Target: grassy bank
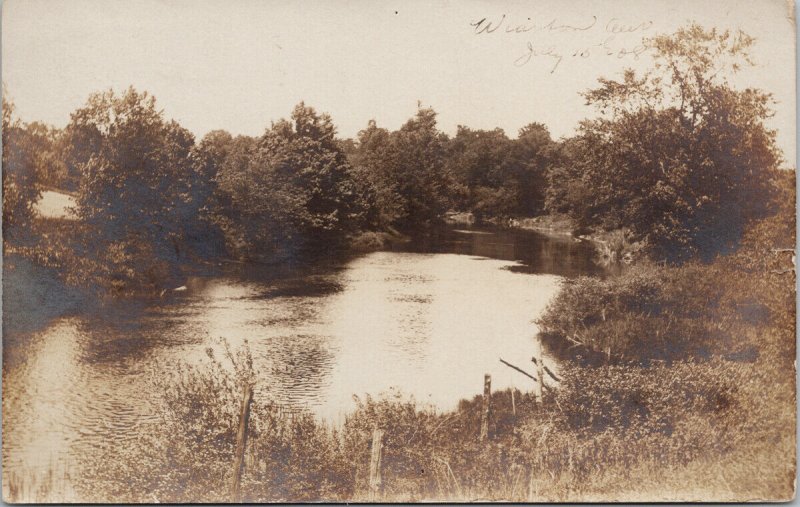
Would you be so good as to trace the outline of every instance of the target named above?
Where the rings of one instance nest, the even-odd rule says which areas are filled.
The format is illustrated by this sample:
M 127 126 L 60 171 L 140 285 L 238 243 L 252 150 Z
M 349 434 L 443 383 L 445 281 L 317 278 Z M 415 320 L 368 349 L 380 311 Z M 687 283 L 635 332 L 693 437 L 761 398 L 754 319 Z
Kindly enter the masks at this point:
M 767 363 L 715 360 L 704 363 L 681 361 L 668 366 L 623 366 L 569 367 L 562 372 L 564 382 L 538 405 L 528 393 L 504 391 L 493 394 L 489 441 L 479 441 L 481 397 L 462 401 L 456 411 L 440 413 L 403 398 L 363 399 L 340 427 L 330 427 L 303 413 L 290 416 L 262 396 L 253 403 L 249 442 L 242 483 L 243 501 L 364 501 L 369 498 L 368 471 L 373 428 L 384 428 L 383 501 L 449 500 L 580 501 L 615 498 L 630 500 L 681 500 L 751 498 L 785 499 L 792 495 L 794 442 L 791 385 L 777 381 Z M 227 502 L 229 495 L 241 382 L 254 380 L 244 353 L 233 361 L 212 356 L 206 364 L 195 368 L 181 367 L 160 383 L 165 398 L 157 419 L 143 428 L 135 445 L 113 448 L 75 484 L 80 501 Z

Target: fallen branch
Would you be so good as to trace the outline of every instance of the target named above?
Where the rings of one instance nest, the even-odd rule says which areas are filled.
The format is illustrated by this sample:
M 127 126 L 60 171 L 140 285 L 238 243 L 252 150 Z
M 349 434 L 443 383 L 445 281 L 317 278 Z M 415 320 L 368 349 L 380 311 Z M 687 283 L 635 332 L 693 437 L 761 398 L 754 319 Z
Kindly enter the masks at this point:
M 547 366 L 543 364 L 543 368 L 544 370 L 554 381 L 559 382 L 562 380 L 556 376 Z M 534 364 L 538 365 L 538 361 L 534 356 L 531 360 L 535 363 Z
M 513 369 L 525 375 L 531 379 L 535 381 L 537 381 L 537 379 L 532 375 L 526 372 L 520 368 L 500 358 L 500 362 Z
M 534 376 L 530 374 L 518 367 L 500 358 L 500 362 L 517 371 L 523 374 L 531 379 L 535 382 L 537 382 L 537 380 Z M 552 391 L 552 388 L 543 382 L 542 386 L 549 391 Z

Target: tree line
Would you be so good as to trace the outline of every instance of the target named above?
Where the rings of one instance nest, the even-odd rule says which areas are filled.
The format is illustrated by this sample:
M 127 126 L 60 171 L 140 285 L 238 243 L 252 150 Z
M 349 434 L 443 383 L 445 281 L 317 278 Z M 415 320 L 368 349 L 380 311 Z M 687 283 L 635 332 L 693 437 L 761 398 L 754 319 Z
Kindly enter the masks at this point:
M 563 213 L 574 220 L 580 231 L 625 230 L 631 240 L 642 243 L 651 257 L 679 263 L 692 258 L 709 259 L 734 247 L 749 223 L 774 212 L 773 200 L 782 181 L 774 132 L 763 124 L 770 116 L 771 96 L 756 89 L 736 90 L 723 78 L 749 62 L 753 39 L 744 34 L 692 26 L 650 40 L 655 65 L 641 75 L 628 69 L 620 80 L 600 78 L 598 87 L 584 93 L 587 105 L 596 107 L 598 115 L 581 123 L 574 136 L 554 141 L 545 125 L 534 122 L 522 128 L 513 140 L 502 130 L 474 130 L 462 125 L 451 138 L 439 130 L 433 108 L 422 108 L 395 132 L 371 122 L 353 139 L 340 139 L 332 118 L 300 102 L 288 118 L 273 122 L 260 137 L 238 136 L 216 129 L 197 141 L 189 131 L 164 116 L 152 95 L 131 88 L 121 93 L 110 91 L 93 94 L 63 129 L 15 120 L 11 103 L 3 96 L 3 223 L 5 240 L 11 244 L 32 227 L 34 204 L 43 188 L 53 187 L 76 194 L 78 219 L 91 236 L 80 243 L 81 255 L 104 259 L 131 272 L 151 269 L 155 278 L 175 273 L 185 261 L 227 256 L 251 260 L 286 260 L 332 251 L 362 231 L 418 232 L 439 224 L 448 210 L 469 211 L 480 221 Z

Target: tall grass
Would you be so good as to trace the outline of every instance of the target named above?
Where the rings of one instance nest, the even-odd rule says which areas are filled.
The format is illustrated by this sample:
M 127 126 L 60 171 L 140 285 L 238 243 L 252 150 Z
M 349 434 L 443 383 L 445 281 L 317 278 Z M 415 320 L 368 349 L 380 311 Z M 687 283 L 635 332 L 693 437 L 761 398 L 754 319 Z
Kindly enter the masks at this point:
M 792 495 L 793 459 L 793 390 L 760 364 L 717 360 L 702 363 L 683 361 L 667 366 L 627 366 L 565 367 L 561 387 L 547 394 L 540 406 L 529 393 L 516 392 L 513 409 L 510 390 L 493 393 L 489 442 L 480 442 L 481 396 L 462 401 L 456 410 L 442 413 L 399 396 L 361 399 L 340 426 L 329 426 L 307 413 L 285 413 L 262 392 L 253 403 L 250 436 L 242 482 L 242 499 L 247 502 L 367 501 L 371 438 L 374 428 L 384 428 L 383 501 L 584 501 L 596 499 L 730 499 L 744 495 L 777 500 Z M 164 403 L 159 418 L 144 429 L 138 443 L 109 454 L 83 478 L 82 501 L 228 502 L 241 383 L 253 379 L 245 352 L 218 359 L 212 354 L 203 366 L 176 369 L 170 382 L 163 381 Z

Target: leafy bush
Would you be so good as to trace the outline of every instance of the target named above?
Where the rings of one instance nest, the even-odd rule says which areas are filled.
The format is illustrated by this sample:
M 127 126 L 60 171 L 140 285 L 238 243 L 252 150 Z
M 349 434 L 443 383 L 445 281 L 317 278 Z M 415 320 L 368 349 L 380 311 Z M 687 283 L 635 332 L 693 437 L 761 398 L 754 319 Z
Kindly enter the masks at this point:
M 585 277 L 565 281 L 563 288 L 538 321 L 543 337 L 552 344 L 570 344 L 573 357 L 576 352 L 587 354 L 589 359 L 597 359 L 601 354 L 608 360 L 636 361 L 667 360 L 692 357 L 706 358 L 718 344 L 725 342 L 732 346 L 730 337 L 712 320 L 724 290 L 702 265 L 689 265 L 679 268 L 660 267 L 653 265 L 636 265 L 616 277 L 604 279 Z

